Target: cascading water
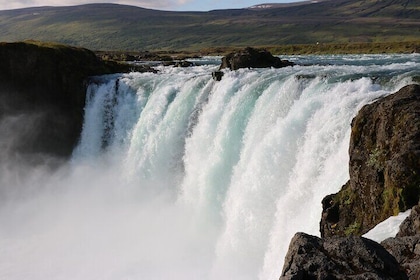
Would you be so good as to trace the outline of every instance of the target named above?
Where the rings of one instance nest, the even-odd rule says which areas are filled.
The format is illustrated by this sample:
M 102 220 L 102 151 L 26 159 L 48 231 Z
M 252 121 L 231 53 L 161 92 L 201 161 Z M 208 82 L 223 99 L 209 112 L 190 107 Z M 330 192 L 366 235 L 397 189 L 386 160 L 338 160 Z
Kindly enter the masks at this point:
M 247 69 L 227 71 L 220 82 L 212 81 L 211 74 L 216 68 L 214 59 L 197 61 L 204 65 L 188 68 L 159 67 L 159 74 L 139 73 L 104 76 L 89 86 L 81 141 L 69 165 L 52 174 L 42 169 L 31 170 L 18 180 L 0 180 L 4 187 L 20 190 L 6 199 L 0 207 L 0 279 L 278 279 L 290 239 L 297 230 L 317 235 L 323 197 L 338 190 L 348 178 L 348 149 L 351 120 L 363 105 L 397 90 L 419 76 L 420 55 L 365 56 L 298 56 L 289 58 L 302 66 L 274 69 Z

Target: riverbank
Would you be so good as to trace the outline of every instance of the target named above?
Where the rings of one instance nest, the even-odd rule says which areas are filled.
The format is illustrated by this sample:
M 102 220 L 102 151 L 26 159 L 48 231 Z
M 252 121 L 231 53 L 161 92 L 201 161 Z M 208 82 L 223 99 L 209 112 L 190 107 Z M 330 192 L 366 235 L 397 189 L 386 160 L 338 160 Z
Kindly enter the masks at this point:
M 353 43 L 299 44 L 283 45 L 261 46 L 254 46 L 254 47 L 266 49 L 275 55 L 306 55 L 345 54 L 373 54 L 396 53 L 420 53 L 420 41 L 408 41 L 406 42 L 394 42 L 372 43 Z M 205 56 L 223 56 L 229 53 L 243 49 L 243 47 L 215 47 L 196 50 L 173 50 L 165 51 L 157 50 L 133 52 L 134 51 L 96 51 L 96 54 L 104 60 L 129 61 L 161 61 L 184 60 L 189 58 L 193 58 Z

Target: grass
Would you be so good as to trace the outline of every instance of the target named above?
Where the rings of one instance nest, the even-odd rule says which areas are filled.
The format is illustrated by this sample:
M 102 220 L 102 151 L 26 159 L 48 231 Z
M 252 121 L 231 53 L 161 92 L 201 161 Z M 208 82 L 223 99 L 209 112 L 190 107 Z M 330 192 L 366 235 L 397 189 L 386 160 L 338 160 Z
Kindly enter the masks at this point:
M 0 41 L 20 41 L 30 39 L 45 41 L 52 41 L 84 47 L 95 50 L 150 51 L 200 51 L 207 48 L 232 47 L 240 48 L 248 46 L 272 48 L 276 54 L 317 53 L 354 53 L 358 52 L 371 53 L 384 52 L 383 46 L 376 47 L 376 44 L 396 42 L 420 42 L 420 10 L 418 5 L 400 0 L 368 1 L 356 1 L 334 0 L 333 4 L 327 1 L 318 4 L 259 11 L 239 10 L 229 10 L 206 12 L 170 12 L 150 10 L 126 6 L 107 4 L 96 4 L 68 7 L 49 7 L 7 11 L 0 11 Z M 393 45 L 396 52 L 407 52 L 413 49 L 398 49 Z M 368 47 L 364 45 L 358 46 L 359 42 L 373 44 Z
M 420 52 L 420 41 L 416 41 L 412 42 L 399 42 L 377 43 L 353 43 L 349 44 L 343 43 L 339 44 L 335 43 L 327 44 L 309 44 L 287 45 L 265 45 L 261 46 L 255 45 L 253 47 L 265 49 L 276 55 L 303 55 L 314 54 L 318 55 L 327 54 L 370 54 L 393 53 L 407 53 Z M 194 48 L 174 51 L 170 49 L 151 52 L 146 53 L 155 60 L 160 56 L 170 56 L 174 59 L 186 59 L 190 57 L 209 55 L 223 56 L 231 52 L 237 51 L 244 48 L 245 46 L 211 47 L 204 47 L 200 44 L 196 44 Z M 126 54 L 137 55 L 141 56 L 145 52 L 137 52 L 133 51 L 129 52 L 121 51 L 105 51 L 101 53 L 115 54 L 119 56 Z

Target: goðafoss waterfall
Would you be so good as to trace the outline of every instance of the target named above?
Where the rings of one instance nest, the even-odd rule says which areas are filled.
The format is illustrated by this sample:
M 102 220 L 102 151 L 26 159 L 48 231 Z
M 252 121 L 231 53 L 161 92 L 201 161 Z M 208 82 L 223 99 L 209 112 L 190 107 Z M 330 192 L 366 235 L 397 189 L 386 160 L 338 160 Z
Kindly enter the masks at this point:
M 0 206 L 0 220 L 3 227 L 0 231 L 0 278 L 15 279 L 278 279 L 290 239 L 296 231 L 303 231 L 317 236 L 322 197 L 338 190 L 348 178 L 348 148 L 351 120 L 363 105 L 391 93 L 412 82 L 420 62 L 419 55 L 366 55 L 362 56 L 302 56 L 290 57 L 299 65 L 280 69 L 244 69 L 226 72 L 221 81 L 215 81 L 210 77 L 218 60 L 209 57 L 196 62 L 201 66 L 186 68 L 160 67 L 158 73 L 135 73 L 105 76 L 88 87 L 84 126 L 80 142 L 69 165 L 52 174 L 42 169 L 32 170 L 9 185 L 18 195 L 12 195 Z

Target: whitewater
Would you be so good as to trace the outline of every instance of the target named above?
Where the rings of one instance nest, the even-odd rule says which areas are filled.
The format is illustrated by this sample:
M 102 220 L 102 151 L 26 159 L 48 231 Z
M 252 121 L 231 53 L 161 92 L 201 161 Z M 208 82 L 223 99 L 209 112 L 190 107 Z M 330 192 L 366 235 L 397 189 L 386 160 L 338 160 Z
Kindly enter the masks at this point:
M 211 72 L 217 70 L 221 58 L 209 57 L 194 60 L 197 66 L 186 68 L 157 66 L 158 73 L 140 73 L 118 74 L 96 77 L 88 86 L 83 131 L 70 161 L 56 170 L 46 166 L 32 166 L 11 160 L 0 166 L 0 279 L 62 280 L 179 279 L 279 279 L 291 237 L 299 231 L 319 236 L 322 197 L 337 192 L 348 179 L 348 153 L 351 120 L 362 106 L 419 80 L 420 54 L 398 55 L 295 56 L 285 57 L 298 65 L 279 69 L 242 69 L 235 71 L 224 70 L 223 79 L 219 82 L 212 79 Z

